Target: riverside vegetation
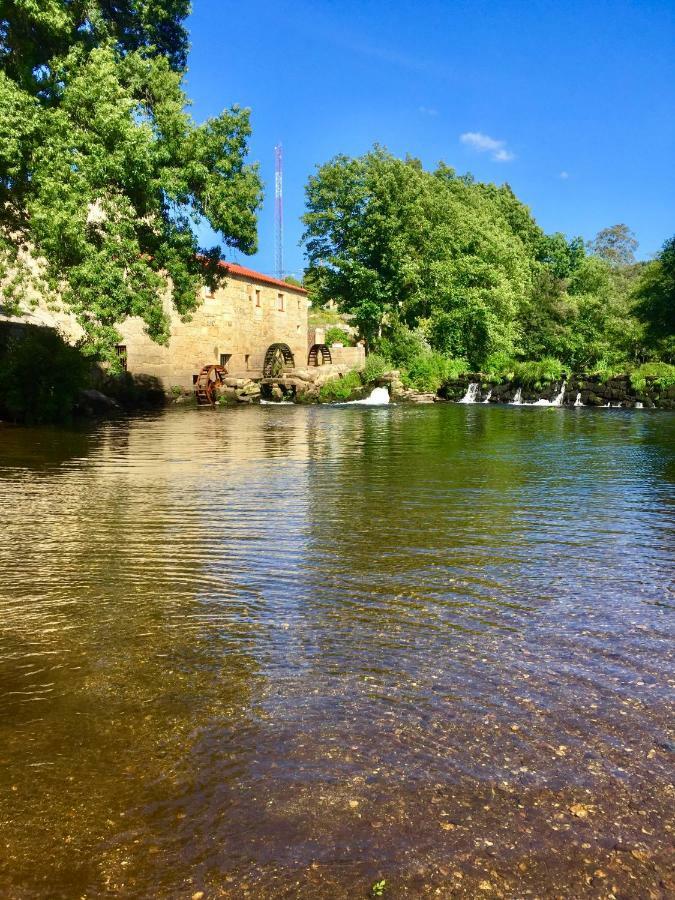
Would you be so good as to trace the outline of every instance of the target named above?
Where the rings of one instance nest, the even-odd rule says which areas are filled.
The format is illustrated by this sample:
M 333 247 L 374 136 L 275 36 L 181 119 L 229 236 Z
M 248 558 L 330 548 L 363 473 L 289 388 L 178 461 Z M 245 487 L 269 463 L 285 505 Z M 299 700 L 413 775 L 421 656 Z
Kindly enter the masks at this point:
M 201 281 L 218 282 L 221 247 L 199 247 L 193 225 L 206 220 L 228 246 L 249 254 L 256 249 L 256 218 L 263 192 L 256 166 L 246 163 L 250 130 L 248 112 L 234 107 L 198 126 L 187 113 L 183 81 L 186 70 L 188 0 L 138 5 L 33 3 L 17 0 L 0 12 L 0 312 L 14 312 L 38 293 L 49 299 L 57 294 L 85 330 L 79 354 L 116 370 L 117 325 L 131 314 L 143 317 L 149 334 L 160 343 L 169 339 L 162 299 L 170 278 L 176 310 L 187 316 L 196 306 Z M 549 382 L 570 372 L 607 377 L 626 373 L 635 384 L 654 378 L 667 390 L 675 380 L 675 237 L 667 241 L 655 260 L 636 262 L 637 241 L 624 223 L 608 227 L 587 244 L 582 238 L 544 233 L 508 185 L 482 184 L 442 163 L 430 172 L 415 158 L 398 159 L 379 146 L 359 158 L 340 155 L 318 168 L 308 181 L 304 241 L 308 263 L 304 281 L 317 308 L 330 299 L 389 366 L 399 368 L 407 388 L 430 393 L 461 373 L 478 372 L 489 379 Z M 11 384 L 0 398 L 3 415 L 47 421 L 73 415 L 72 376 L 82 368 L 61 348 L 50 365 L 32 373 L 37 382 L 28 402 L 14 381 L 24 352 L 12 341 L 4 343 L 0 383 Z M 340 338 L 339 315 L 334 312 L 330 339 Z M 73 366 L 70 376 L 55 372 L 59 364 Z M 325 390 L 343 396 L 347 384 Z
M 309 263 L 306 282 L 317 305 L 333 299 L 350 316 L 370 346 L 402 371 L 405 383 L 421 391 L 435 391 L 445 381 L 467 372 L 481 372 L 490 380 L 545 385 L 579 372 L 606 379 L 626 373 L 636 388 L 655 378 L 664 389 L 675 383 L 675 237 L 667 241 L 654 261 L 636 262 L 637 241 L 625 224 L 604 228 L 592 241 L 544 233 L 510 187 L 476 182 L 471 175 L 460 175 L 443 163 L 429 173 L 416 158 L 398 159 L 379 146 L 360 158 L 339 156 L 319 168 L 308 182 L 304 240 Z

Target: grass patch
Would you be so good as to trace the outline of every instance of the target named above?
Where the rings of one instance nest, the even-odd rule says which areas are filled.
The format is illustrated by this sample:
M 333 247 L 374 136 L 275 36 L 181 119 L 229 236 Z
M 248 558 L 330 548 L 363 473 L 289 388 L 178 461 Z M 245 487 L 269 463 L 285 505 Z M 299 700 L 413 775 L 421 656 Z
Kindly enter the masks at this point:
M 660 389 L 664 390 L 675 385 L 675 365 L 661 362 L 653 362 L 644 364 L 630 372 L 630 378 L 631 384 L 636 391 L 644 391 L 648 379 L 656 384 Z
M 346 373 L 343 377 L 334 379 L 321 386 L 319 393 L 319 398 L 321 402 L 344 402 L 350 400 L 355 392 L 362 388 L 363 384 L 360 374 L 355 371 Z
M 376 380 L 386 372 L 390 370 L 391 366 L 387 360 L 379 354 L 374 353 L 367 356 L 362 374 L 363 381 L 368 383 Z
M 569 369 L 560 361 L 552 357 L 545 357 L 540 360 L 520 361 L 512 359 L 502 354 L 496 354 L 486 363 L 486 374 L 502 382 L 513 382 L 524 387 L 540 389 L 546 384 L 561 381 L 569 375 Z
M 437 392 L 442 383 L 448 379 L 455 378 L 469 369 L 467 361 L 462 359 L 453 359 L 433 351 L 427 351 L 420 354 L 412 359 L 402 374 L 402 381 L 406 387 L 423 393 Z
M 344 321 L 340 313 L 333 310 L 317 308 L 311 308 L 308 317 L 309 327 L 318 327 L 342 324 Z

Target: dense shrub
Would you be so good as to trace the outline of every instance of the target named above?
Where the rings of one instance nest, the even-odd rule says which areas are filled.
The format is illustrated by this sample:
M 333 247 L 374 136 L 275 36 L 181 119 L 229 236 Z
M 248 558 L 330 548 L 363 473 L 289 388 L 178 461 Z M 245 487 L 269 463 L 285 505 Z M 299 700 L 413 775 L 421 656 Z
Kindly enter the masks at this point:
M 658 362 L 644 364 L 630 373 L 630 380 L 633 388 L 639 391 L 643 391 L 646 386 L 647 379 L 653 380 L 661 389 L 666 389 L 675 385 L 675 365 Z
M 319 397 L 322 402 L 343 402 L 351 399 L 353 395 L 358 389 L 362 387 L 362 381 L 358 372 L 352 371 L 342 377 L 330 381 L 321 386 Z
M 402 379 L 405 386 L 421 392 L 436 392 L 442 383 L 449 378 L 454 378 L 467 371 L 469 367 L 465 359 L 452 359 L 438 352 L 428 351 L 419 355 L 412 360 L 407 368 L 402 374 Z
M 429 346 L 420 331 L 413 331 L 402 325 L 392 328 L 387 336 L 379 340 L 376 345 L 379 353 L 397 367 L 408 368 L 416 358 L 429 351 Z
M 327 329 L 325 336 L 325 343 L 329 346 L 335 343 L 340 343 L 346 346 L 355 346 L 355 339 L 350 333 L 338 327 L 332 327 Z
M 501 381 L 513 381 L 525 387 L 539 388 L 548 383 L 562 381 L 569 373 L 568 368 L 559 360 L 549 356 L 537 361 L 520 361 L 509 358 L 507 354 L 494 354 L 487 360 L 486 373 L 491 377 Z
M 374 353 L 367 356 L 362 375 L 363 380 L 367 383 L 376 380 L 391 368 L 387 360 L 379 354 Z
M 52 329 L 31 327 L 5 337 L 0 343 L 0 411 L 12 420 L 29 424 L 65 422 L 72 419 L 79 391 L 91 383 L 91 362 L 82 355 L 78 349 L 69 345 Z

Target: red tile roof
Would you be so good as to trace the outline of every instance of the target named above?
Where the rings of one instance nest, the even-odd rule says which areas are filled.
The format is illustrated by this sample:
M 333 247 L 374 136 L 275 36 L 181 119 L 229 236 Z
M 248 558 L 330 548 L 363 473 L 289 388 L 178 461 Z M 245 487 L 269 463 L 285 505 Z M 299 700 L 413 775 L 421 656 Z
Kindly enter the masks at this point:
M 303 288 L 239 265 L 231 262 L 222 261 L 218 264 L 233 275 L 270 285 L 283 288 L 287 290 L 307 295 L 308 292 Z

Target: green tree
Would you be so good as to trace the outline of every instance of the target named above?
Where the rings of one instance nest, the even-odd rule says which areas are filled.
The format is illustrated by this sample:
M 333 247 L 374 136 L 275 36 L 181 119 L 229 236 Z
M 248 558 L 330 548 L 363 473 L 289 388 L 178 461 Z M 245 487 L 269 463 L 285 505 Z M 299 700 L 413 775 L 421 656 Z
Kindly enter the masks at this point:
M 638 246 L 638 242 L 634 234 L 627 225 L 621 223 L 602 229 L 593 240 L 589 242 L 588 247 L 590 253 L 601 258 L 611 266 L 616 267 L 630 265 L 635 263 L 635 252 Z
M 129 315 L 141 315 L 151 336 L 160 342 L 168 336 L 163 300 L 170 277 L 175 307 L 183 315 L 195 308 L 201 280 L 217 281 L 220 248 L 199 249 L 192 226 L 204 219 L 222 236 L 224 244 L 250 254 L 256 247 L 256 213 L 261 201 L 261 184 L 256 168 L 245 163 L 250 126 L 248 112 L 235 107 L 198 126 L 185 110 L 187 100 L 182 87 L 188 42 L 183 22 L 189 10 L 189 0 L 121 0 L 112 4 L 106 0 L 7 0 L 0 14 L 0 269 L 4 305 L 31 297 L 31 290 L 56 290 L 86 330 L 88 352 L 106 355 L 118 339 L 115 325 Z
M 304 240 L 316 291 L 322 300 L 336 299 L 342 311 L 352 313 L 360 330 L 371 344 L 402 325 L 424 331 L 432 348 L 454 356 L 466 356 L 475 367 L 494 351 L 514 352 L 520 339 L 517 312 L 523 297 L 531 290 L 531 246 L 542 236 L 528 212 L 507 187 L 478 184 L 441 163 L 435 172 L 426 172 L 416 158 L 397 159 L 379 147 L 357 159 L 339 156 L 319 168 L 308 182 Z
M 634 293 L 636 313 L 645 326 L 645 339 L 652 356 L 675 364 L 675 235 L 666 242 L 657 258 L 644 267 Z

